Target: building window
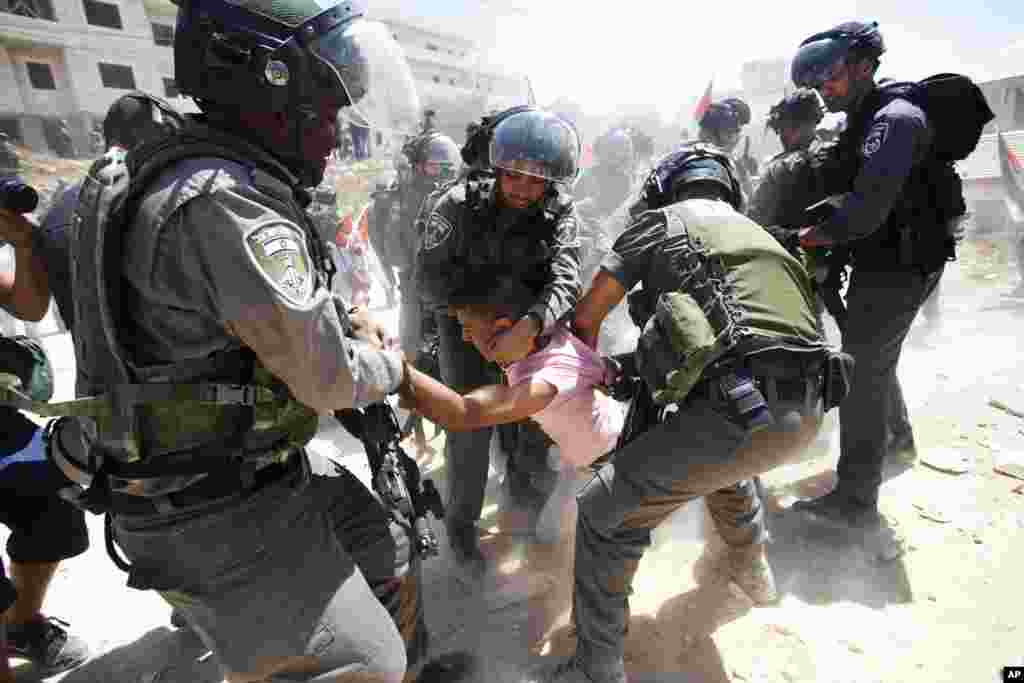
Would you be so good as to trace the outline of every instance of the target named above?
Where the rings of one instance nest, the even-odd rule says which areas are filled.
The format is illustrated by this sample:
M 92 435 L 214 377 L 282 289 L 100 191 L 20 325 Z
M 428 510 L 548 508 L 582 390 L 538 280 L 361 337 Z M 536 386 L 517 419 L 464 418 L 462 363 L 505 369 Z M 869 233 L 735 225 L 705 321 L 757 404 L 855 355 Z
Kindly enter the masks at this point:
M 426 48 L 431 51 L 435 51 L 436 52 L 440 50 L 440 48 L 436 45 L 432 43 L 427 43 Z
M 51 65 L 46 63 L 26 62 L 25 64 L 31 86 L 35 89 L 42 90 L 56 90 L 56 86 Z
M 433 78 L 433 82 L 438 84 L 442 81 L 441 80 L 440 76 L 434 76 Z
M 96 0 L 83 0 L 86 18 L 88 23 L 92 25 L 119 29 L 123 29 L 119 8 L 116 4 L 109 3 Z
M 172 46 L 174 37 L 174 27 L 169 25 L 157 23 L 151 23 L 155 45 L 164 46 Z
M 107 88 L 122 89 L 132 90 L 136 88 L 133 72 L 131 67 L 122 65 L 103 63 L 98 63 L 102 85 Z
M 26 17 L 46 20 L 51 21 L 55 21 L 55 17 L 51 3 L 47 0 L 0 0 L 0 12 L 10 13 Z
M 164 91 L 167 98 L 175 98 L 180 96 L 180 92 L 173 78 L 164 77 L 163 80 Z

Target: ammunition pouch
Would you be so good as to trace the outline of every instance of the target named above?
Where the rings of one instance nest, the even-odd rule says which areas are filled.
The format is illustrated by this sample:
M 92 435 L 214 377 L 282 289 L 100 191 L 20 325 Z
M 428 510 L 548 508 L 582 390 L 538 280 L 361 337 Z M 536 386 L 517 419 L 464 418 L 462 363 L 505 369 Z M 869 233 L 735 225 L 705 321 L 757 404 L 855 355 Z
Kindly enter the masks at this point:
M 716 334 L 703 310 L 691 295 L 679 292 L 670 292 L 660 296 L 654 307 L 654 313 L 645 325 L 638 341 L 638 370 L 650 388 L 653 400 L 661 406 L 681 402 L 700 379 L 707 367 L 724 353 L 726 333 Z
M 827 353 L 823 376 L 823 388 L 822 395 L 824 413 L 839 406 L 849 393 L 852 382 L 852 377 L 855 364 L 854 358 L 846 353 L 831 350 Z

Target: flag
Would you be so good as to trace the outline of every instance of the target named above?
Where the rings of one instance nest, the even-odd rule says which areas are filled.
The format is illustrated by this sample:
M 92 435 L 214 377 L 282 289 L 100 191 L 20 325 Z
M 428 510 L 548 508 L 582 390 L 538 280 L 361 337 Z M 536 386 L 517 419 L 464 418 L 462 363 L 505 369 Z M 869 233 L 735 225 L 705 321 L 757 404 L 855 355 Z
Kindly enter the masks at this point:
M 1014 222 L 1024 222 L 1024 161 L 1011 149 L 1000 131 L 997 133 L 1001 173 L 1004 186 L 1004 198 L 1008 209 Z
M 525 80 L 528 91 L 529 98 L 528 104 L 531 106 L 536 106 L 537 102 L 532 83 L 528 76 L 524 76 Z
M 708 84 L 705 92 L 698 102 L 694 112 L 693 120 L 699 122 L 711 103 L 713 78 Z

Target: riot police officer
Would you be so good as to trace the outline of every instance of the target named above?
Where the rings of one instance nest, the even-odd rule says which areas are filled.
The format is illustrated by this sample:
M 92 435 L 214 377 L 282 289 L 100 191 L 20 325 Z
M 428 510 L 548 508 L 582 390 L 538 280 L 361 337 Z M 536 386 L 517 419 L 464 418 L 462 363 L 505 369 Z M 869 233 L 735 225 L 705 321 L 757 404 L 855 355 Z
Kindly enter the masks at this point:
M 770 162 L 763 175 L 748 208 L 748 216 L 763 226 L 785 246 L 804 260 L 816 288 L 820 305 L 833 317 L 841 334 L 847 328 L 847 311 L 841 293 L 849 260 L 849 249 L 843 245 L 802 249 L 798 243 L 798 230 L 808 222 L 806 209 L 826 197 L 843 192 L 848 175 L 842 167 L 836 144 L 824 144 L 816 135 L 816 126 L 824 116 L 818 96 L 813 90 L 799 89 L 771 109 L 768 124 L 778 132 L 784 151 Z M 893 455 L 902 455 L 913 449 L 912 433 L 907 410 L 898 380 L 894 374 L 889 395 L 890 406 L 888 436 L 889 452 Z
M 462 150 L 464 161 L 473 169 L 465 179 L 426 201 L 418 219 L 422 236 L 417 265 L 418 288 L 435 310 L 440 337 L 440 366 L 445 383 L 461 393 L 493 382 L 488 362 L 462 336 L 458 321 L 444 309 L 453 295 L 470 286 L 481 274 L 523 281 L 537 298 L 527 314 L 493 341 L 495 356 L 510 363 L 527 355 L 538 336 L 546 334 L 576 303 L 581 289 L 578 217 L 566 187 L 576 178 L 581 145 L 573 125 L 553 114 L 525 106 L 486 117 Z M 477 522 L 481 513 L 488 470 L 491 429 L 449 434 L 446 443 L 446 458 L 451 468 L 446 521 L 451 546 L 460 565 L 478 578 L 488 569 L 478 546 Z M 549 463 L 550 441 L 535 423 L 524 423 L 517 451 L 510 459 L 505 485 L 510 502 L 527 511 L 530 527 L 557 484 L 557 473 Z
M 131 151 L 120 174 L 103 178 L 91 171 L 80 193 L 71 247 L 76 313 L 77 394 L 100 398 L 75 404 L 77 417 L 63 420 L 51 439 L 53 457 L 83 488 L 80 504 L 109 514 L 109 534 L 123 552 L 131 586 L 158 591 L 213 649 L 230 680 L 342 680 L 355 674 L 399 682 L 425 647 L 417 561 L 405 530 L 354 476 L 344 471 L 334 478 L 311 475 L 304 446 L 317 430 L 319 413 L 377 403 L 401 384 L 402 365 L 399 353 L 383 351 L 382 329 L 364 312 L 354 311 L 330 293 L 325 253 L 303 206 L 309 201 L 303 188 L 318 186 L 336 139 L 340 108 L 349 120 L 393 130 L 413 130 L 418 109 L 411 74 L 388 29 L 366 19 L 364 4 L 181 0 L 175 37 L 175 74 L 182 93 L 193 98 L 202 111 L 178 133 Z M 125 201 L 124 211 L 108 210 L 115 198 Z M 111 246 L 100 253 L 92 246 L 102 241 Z
M 578 643 L 574 656 L 536 673 L 530 680 L 548 683 L 621 683 L 625 681 L 624 646 L 632 581 L 651 536 L 651 530 L 687 501 L 703 496 L 729 549 L 732 578 L 757 599 L 772 597 L 774 586 L 764 554 L 764 509 L 751 479 L 795 454 L 812 439 L 822 421 L 818 399 L 825 349 L 816 327 L 810 285 L 800 264 L 761 228 L 738 212 L 741 193 L 729 159 L 718 148 L 697 143 L 663 158 L 646 183 L 630 224 L 618 239 L 576 312 L 575 324 L 580 337 L 592 345 L 607 314 L 637 283 L 643 286 L 629 306 L 643 330 L 634 357 L 650 398 L 661 407 L 677 406 L 619 448 L 578 495 L 573 617 Z
M 581 238 L 582 282 L 588 284 L 611 243 L 603 231 L 603 222 L 627 200 L 633 188 L 636 157 L 632 139 L 627 130 L 615 127 L 599 137 L 594 144 L 595 163 L 583 173 L 573 190 L 573 194 L 582 221 Z
M 712 103 L 703 114 L 699 122 L 699 141 L 712 144 L 727 152 L 733 159 L 736 172 L 743 191 L 744 204 L 754 191 L 751 176 L 757 173 L 756 162 L 745 155 L 736 159 L 736 151 L 740 138 L 742 128 L 751 121 L 751 112 L 749 106 L 740 98 L 727 98 L 720 101 Z
M 807 224 L 805 209 L 827 196 L 827 189 L 813 173 L 811 161 L 819 146 L 815 138 L 816 126 L 823 117 L 822 108 L 816 93 L 812 90 L 800 89 L 784 98 L 770 110 L 767 125 L 778 134 L 784 150 L 768 162 L 747 208 L 747 215 L 771 232 L 787 246 L 789 234 L 778 232 L 776 228 L 785 228 L 793 231 Z
M 898 383 L 896 372 L 902 345 L 917 312 L 940 280 L 949 252 L 946 223 L 964 211 L 960 183 L 952 164 L 935 158 L 935 128 L 922 108 L 874 79 L 885 47 L 877 23 L 847 22 L 803 41 L 792 64 L 792 80 L 799 86 L 817 89 L 830 111 L 847 113 L 847 125 L 839 140 L 839 153 L 849 178 L 844 199 L 833 217 L 801 233 L 804 246 L 847 245 L 852 252 L 853 268 L 847 295 L 848 318 L 842 347 L 857 360 L 851 392 L 841 409 L 841 451 L 836 489 L 823 497 L 799 503 L 793 507 L 819 519 L 859 528 L 875 528 L 880 524 L 877 503 L 893 401 L 877 400 Z M 892 438 L 911 450 L 914 441 L 907 422 L 907 432 Z
M 574 188 L 573 195 L 581 212 L 597 220 L 608 216 L 626 200 L 633 186 L 633 171 L 636 160 L 636 156 L 632 139 L 626 130 L 619 128 L 607 131 L 594 142 L 595 163 L 582 176 Z
M 385 268 L 398 270 L 401 295 L 401 306 L 399 318 L 401 346 L 407 358 L 414 361 L 421 346 L 421 335 L 424 314 L 414 277 L 415 260 L 419 239 L 415 219 L 426 196 L 439 185 L 453 180 L 459 173 L 461 166 L 460 149 L 451 138 L 435 130 L 428 130 L 407 142 L 402 149 L 402 156 L 409 164 L 389 187 L 378 189 L 374 194 L 374 202 L 369 214 L 371 218 L 370 239 Z

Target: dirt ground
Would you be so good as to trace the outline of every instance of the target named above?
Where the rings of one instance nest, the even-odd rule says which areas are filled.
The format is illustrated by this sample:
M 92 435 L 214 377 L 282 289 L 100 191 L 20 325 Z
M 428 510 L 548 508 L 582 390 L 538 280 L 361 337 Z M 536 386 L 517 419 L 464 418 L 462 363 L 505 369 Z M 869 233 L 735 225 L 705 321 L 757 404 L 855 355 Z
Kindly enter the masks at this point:
M 913 464 L 892 464 L 880 500 L 890 531 L 878 537 L 856 537 L 801 521 L 787 510 L 796 499 L 823 493 L 831 484 L 839 446 L 834 414 L 804 459 L 767 475 L 773 542 L 768 553 L 784 598 L 777 607 L 756 608 L 735 588 L 716 576 L 702 555 L 706 541 L 714 547 L 700 500 L 683 508 L 659 530 L 636 578 L 626 658 L 632 681 L 893 683 L 997 681 L 1001 666 L 1024 665 L 1024 602 L 1020 582 L 1024 556 L 1024 480 L 994 471 L 1024 457 L 1024 362 L 1019 343 L 1024 303 L 1002 296 L 1015 281 L 1002 261 L 997 270 L 982 262 L 995 248 L 971 247 L 960 262 L 950 265 L 943 283 L 941 324 L 916 323 L 899 369 L 921 456 Z M 484 523 L 486 552 L 507 575 L 512 590 L 551 585 L 532 599 L 509 603 L 502 595 L 470 593 L 456 578 L 446 553 L 425 564 L 426 608 L 436 653 L 467 648 L 482 655 L 485 670 L 476 681 L 514 682 L 516 671 L 539 655 L 572 651 L 570 617 L 573 501 L 564 494 L 560 541 L 547 545 L 523 545 L 508 533 L 516 522 L 497 511 L 501 458 L 495 456 Z M 101 519 L 89 518 L 92 546 L 86 554 L 63 564 L 47 600 L 46 611 L 65 620 L 92 645 L 97 657 L 62 678 L 66 681 L 185 682 L 221 681 L 216 662 L 192 634 L 169 625 L 170 608 L 154 594 L 131 590 L 104 552 Z M 318 456 L 336 458 L 365 478 L 366 465 L 356 443 L 327 421 L 311 448 Z M 44 338 L 58 371 L 58 399 L 69 396 L 73 382 L 73 352 L 66 334 Z M 443 488 L 447 471 L 439 456 L 430 475 Z M 20 681 L 37 680 L 28 664 L 18 669 Z M 570 494 L 579 480 L 563 484 L 563 493 Z

